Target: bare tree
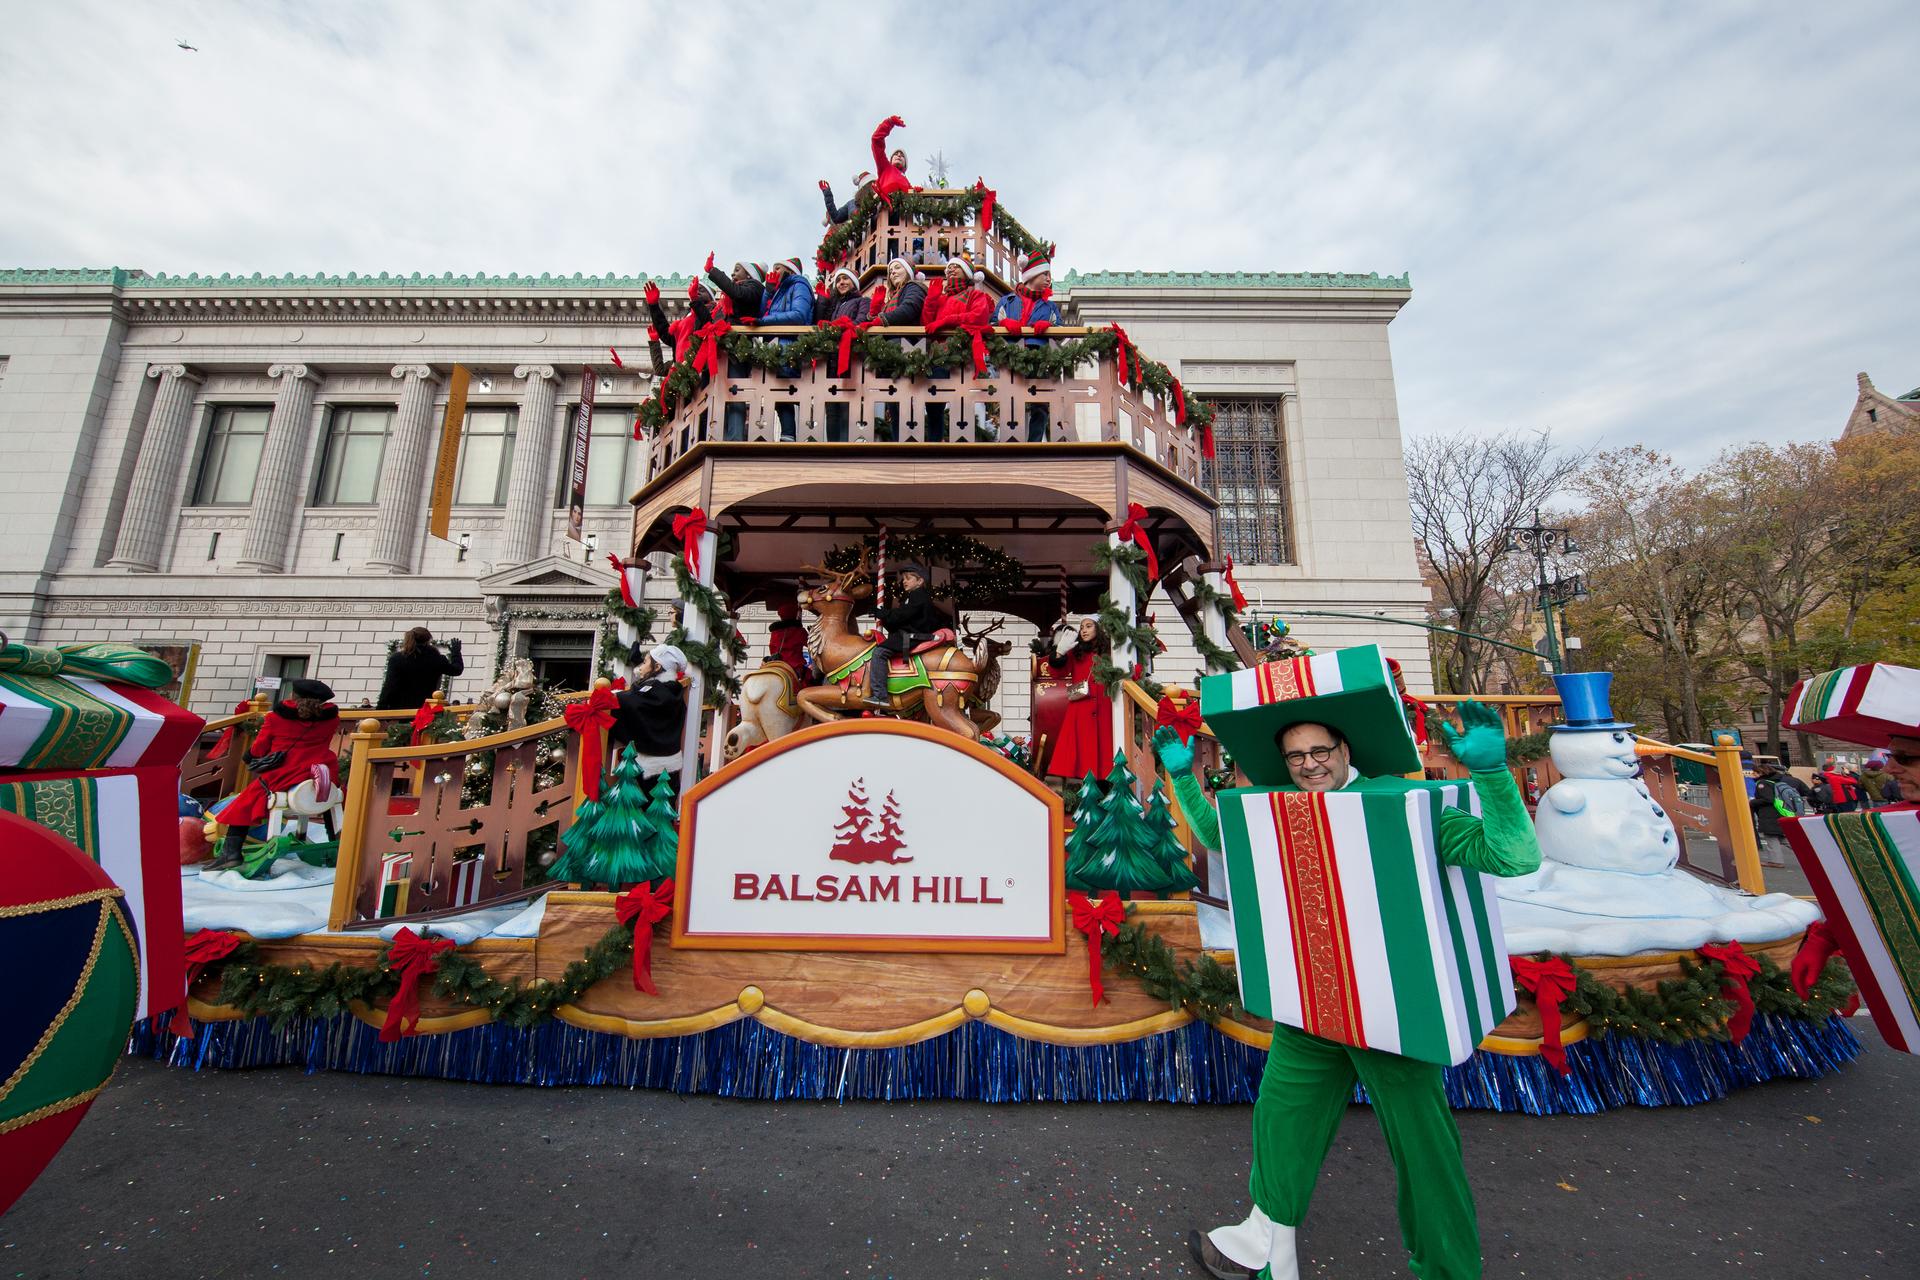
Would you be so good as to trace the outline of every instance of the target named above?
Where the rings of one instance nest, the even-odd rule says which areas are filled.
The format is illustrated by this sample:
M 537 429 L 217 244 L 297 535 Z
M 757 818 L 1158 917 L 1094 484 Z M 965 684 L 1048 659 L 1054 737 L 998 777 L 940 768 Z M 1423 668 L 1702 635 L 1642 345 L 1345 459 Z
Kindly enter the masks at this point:
M 1701 690 L 1731 653 L 1733 637 L 1726 625 L 1729 532 L 1723 506 L 1711 500 L 1704 484 L 1685 475 L 1667 456 L 1638 445 L 1599 453 L 1571 486 L 1587 505 L 1576 523 L 1594 603 L 1613 610 L 1629 631 L 1652 643 L 1659 658 L 1659 696 L 1668 713 L 1669 731 L 1692 743 L 1706 740 Z
M 1531 522 L 1536 511 L 1562 492 L 1587 461 L 1587 452 L 1568 453 L 1554 446 L 1549 433 L 1511 432 L 1489 436 L 1458 432 L 1419 438 L 1407 451 L 1407 468 L 1414 532 L 1452 626 L 1462 631 L 1489 634 L 1488 626 L 1510 630 L 1528 606 L 1524 593 L 1501 579 L 1511 528 Z M 1460 693 L 1482 692 L 1496 649 L 1465 636 L 1453 636 L 1445 647 L 1443 669 L 1447 690 Z

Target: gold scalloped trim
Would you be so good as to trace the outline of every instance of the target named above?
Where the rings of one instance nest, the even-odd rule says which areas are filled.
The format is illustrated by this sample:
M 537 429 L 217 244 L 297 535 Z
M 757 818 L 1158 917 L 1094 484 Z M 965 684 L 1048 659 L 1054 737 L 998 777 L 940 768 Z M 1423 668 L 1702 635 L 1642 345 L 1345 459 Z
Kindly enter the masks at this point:
M 477 1027 L 493 1021 L 492 1011 L 485 1009 L 475 1009 L 455 1014 L 423 1017 L 418 1021 L 414 1034 L 438 1034 Z M 387 1009 L 374 1007 L 356 999 L 349 1003 L 349 1011 L 357 1018 L 373 1027 L 383 1028 L 388 1017 Z
M 88 1103 L 95 1099 L 106 1086 L 107 1080 L 82 1094 L 52 1103 L 9 1120 L 0 1121 L 0 1134 L 5 1134 L 32 1124 L 38 1121 Z
M 18 917 L 63 909 L 102 899 L 124 897 L 122 890 L 116 886 L 91 891 L 58 899 L 14 906 L 0 907 L 0 918 Z
M 109 919 L 118 917 L 105 897 L 107 891 L 97 891 L 89 900 L 101 902 L 89 954 L 66 1002 L 44 1031 L 33 1049 L 0 1087 L 0 1102 L 5 1100 L 42 1056 L 80 1001 L 100 955 Z M 138 990 L 137 949 L 136 951 L 136 994 Z M 120 891 L 116 889 L 110 892 L 116 896 Z

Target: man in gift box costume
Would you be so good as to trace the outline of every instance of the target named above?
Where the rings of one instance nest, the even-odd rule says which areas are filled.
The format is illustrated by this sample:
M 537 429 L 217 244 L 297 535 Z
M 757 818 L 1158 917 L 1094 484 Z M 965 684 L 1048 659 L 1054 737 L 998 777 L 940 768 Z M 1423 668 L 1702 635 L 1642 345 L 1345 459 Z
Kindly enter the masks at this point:
M 1482 1274 L 1474 1205 L 1439 1064 L 1335 1042 L 1277 1022 L 1255 1109 L 1250 1216 L 1238 1223 L 1190 1236 L 1196 1262 L 1214 1277 L 1269 1275 L 1276 1280 L 1297 1280 L 1296 1229 L 1304 1219 L 1317 1176 L 1358 1079 L 1364 1084 L 1395 1163 L 1398 1213 L 1413 1272 L 1425 1280 L 1462 1280 Z M 1220 704 L 1232 681 L 1261 684 L 1259 732 L 1274 734 L 1270 749 L 1250 750 L 1245 738 L 1231 748 L 1252 782 L 1283 792 L 1409 793 L 1418 787 L 1392 772 L 1412 772 L 1419 761 L 1383 659 L 1371 647 L 1214 677 L 1203 683 L 1203 703 Z M 1535 871 L 1541 856 L 1524 802 L 1506 765 L 1506 736 L 1496 711 L 1468 701 L 1460 706 L 1461 727 L 1439 726 L 1455 757 L 1471 774 L 1482 816 L 1458 808 L 1443 808 L 1435 827 L 1441 863 L 1502 877 Z M 1169 728 L 1156 733 L 1155 745 L 1195 834 L 1210 847 L 1221 848 L 1221 821 L 1192 772 L 1193 754 Z M 1351 672 L 1379 667 L 1379 687 L 1315 695 L 1303 664 L 1330 660 Z M 1209 708 L 1209 722 L 1227 718 Z

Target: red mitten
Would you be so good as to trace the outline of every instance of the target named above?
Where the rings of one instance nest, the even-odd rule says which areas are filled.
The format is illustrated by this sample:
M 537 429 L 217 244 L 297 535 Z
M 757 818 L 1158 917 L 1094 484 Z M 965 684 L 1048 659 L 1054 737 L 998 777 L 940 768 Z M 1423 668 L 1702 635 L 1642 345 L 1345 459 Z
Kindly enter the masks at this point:
M 660 293 L 657 284 L 650 279 L 644 288 L 644 299 L 649 304 L 657 304 L 660 299 Z
M 689 283 L 687 294 L 690 300 L 697 299 L 700 295 L 701 288 L 700 281 L 696 280 Z
M 830 185 L 828 181 L 823 179 L 818 182 L 819 189 L 824 192 L 830 190 Z
M 650 324 L 647 330 L 647 334 L 650 342 L 657 343 L 661 340 L 660 335 L 656 327 Z
M 905 127 L 905 123 L 904 119 L 896 115 L 889 117 L 887 123 L 890 127 Z
M 710 251 L 706 258 L 703 270 L 711 272 L 714 268 L 715 255 Z

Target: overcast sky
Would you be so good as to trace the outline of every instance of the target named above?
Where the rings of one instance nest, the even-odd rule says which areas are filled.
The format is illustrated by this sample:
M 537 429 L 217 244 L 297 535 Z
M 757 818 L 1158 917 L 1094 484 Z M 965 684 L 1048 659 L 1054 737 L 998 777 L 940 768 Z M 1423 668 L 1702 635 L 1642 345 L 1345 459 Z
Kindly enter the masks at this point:
M 686 272 L 703 258 L 810 256 L 820 232 L 817 178 L 847 184 L 876 120 L 897 112 L 916 167 L 938 147 L 964 184 L 983 174 L 1027 227 L 1059 242 L 1061 268 L 1411 271 L 1415 294 L 1391 331 L 1406 430 L 1548 428 L 1568 443 L 1650 443 L 1697 463 L 1732 442 L 1833 436 L 1850 408 L 1858 369 L 1895 395 L 1920 383 L 1915 301 L 1920 290 L 1920 26 L 1911 2 L 1776 5 L 1008 5 L 442 4 L 0 3 L 0 266 L 130 266 L 166 272 Z

